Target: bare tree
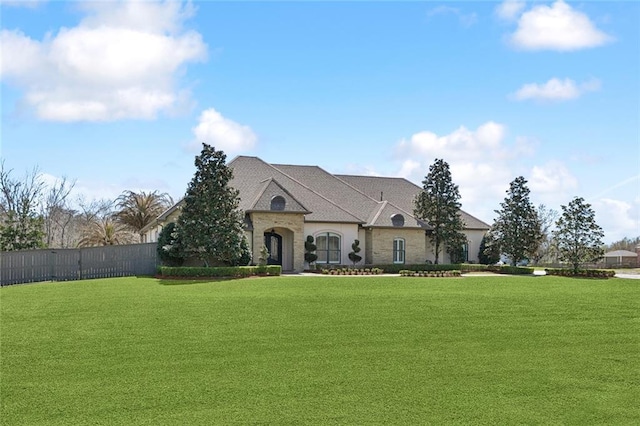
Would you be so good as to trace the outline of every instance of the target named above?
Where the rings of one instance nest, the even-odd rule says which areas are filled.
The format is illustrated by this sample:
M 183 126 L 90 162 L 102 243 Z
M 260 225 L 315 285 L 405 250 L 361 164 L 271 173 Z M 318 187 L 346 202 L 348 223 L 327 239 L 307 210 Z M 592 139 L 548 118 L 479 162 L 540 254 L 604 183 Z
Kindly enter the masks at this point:
M 0 250 L 20 250 L 36 248 L 43 246 L 43 223 L 42 216 L 38 214 L 38 208 L 44 185 L 37 167 L 26 173 L 23 180 L 14 179 L 11 175 L 12 169 L 6 170 L 4 159 L 0 164 Z
M 41 214 L 44 220 L 44 228 L 47 247 L 59 247 L 63 248 L 67 246 L 66 233 L 67 229 L 72 222 L 77 212 L 69 208 L 68 203 L 68 198 L 75 185 L 76 181 L 69 181 L 66 177 L 62 177 L 46 190 L 41 205 Z
M 558 211 L 547 207 L 543 204 L 540 204 L 537 209 L 537 212 L 540 225 L 540 238 L 537 250 L 533 254 L 532 259 L 535 264 L 537 264 L 542 261 L 552 261 L 551 257 L 553 250 L 553 237 L 552 233 L 554 225 L 559 215 Z

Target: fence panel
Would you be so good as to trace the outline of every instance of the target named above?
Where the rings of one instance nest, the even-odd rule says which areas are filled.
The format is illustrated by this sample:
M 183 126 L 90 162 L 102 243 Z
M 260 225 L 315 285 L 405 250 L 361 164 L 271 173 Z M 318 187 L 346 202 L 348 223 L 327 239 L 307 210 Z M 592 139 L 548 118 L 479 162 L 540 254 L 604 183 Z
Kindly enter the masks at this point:
M 75 249 L 53 249 L 7 252 L 0 253 L 0 285 L 7 285 L 43 281 L 58 281 L 140 275 L 151 275 L 155 273 L 157 262 L 156 243 L 110 246 Z

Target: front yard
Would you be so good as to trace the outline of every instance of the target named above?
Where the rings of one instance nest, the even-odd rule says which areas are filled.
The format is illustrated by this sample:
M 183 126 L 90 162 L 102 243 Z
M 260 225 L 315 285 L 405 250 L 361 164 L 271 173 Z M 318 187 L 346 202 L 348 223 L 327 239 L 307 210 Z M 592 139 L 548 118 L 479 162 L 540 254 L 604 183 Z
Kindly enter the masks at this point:
M 0 423 L 58 425 L 83 424 L 379 424 L 640 424 L 637 402 L 640 398 L 640 286 L 637 280 L 614 279 L 603 280 L 524 276 L 443 278 L 286 276 L 210 282 L 165 283 L 153 278 L 124 278 L 14 286 L 0 289 L 1 410 Z

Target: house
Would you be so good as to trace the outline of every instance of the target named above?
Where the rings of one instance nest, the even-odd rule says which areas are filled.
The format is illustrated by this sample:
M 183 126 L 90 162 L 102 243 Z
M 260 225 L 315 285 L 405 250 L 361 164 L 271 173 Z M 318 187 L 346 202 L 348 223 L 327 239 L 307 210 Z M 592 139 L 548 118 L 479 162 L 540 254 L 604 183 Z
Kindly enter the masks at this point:
M 235 174 L 229 185 L 239 190 L 240 208 L 245 214 L 245 232 L 256 263 L 259 250 L 264 243 L 270 251 L 270 263 L 281 264 L 284 271 L 302 271 L 306 267 L 304 259 L 304 243 L 308 235 L 314 236 L 318 265 L 326 264 L 347 265 L 352 264 L 348 257 L 353 241 L 359 239 L 363 259 L 359 264 L 416 264 L 433 261 L 435 257 L 428 237 L 431 227 L 413 216 L 413 200 L 422 188 L 402 178 L 343 175 L 334 175 L 317 166 L 270 164 L 256 157 L 238 156 L 228 163 Z M 468 261 L 476 262 L 480 243 L 489 225 L 465 212 L 461 212 L 468 241 L 465 251 Z M 143 230 L 143 239 L 148 242 L 155 242 L 163 225 L 177 220 L 180 213 L 180 201 Z M 449 260 L 442 247 L 441 262 Z
M 638 259 L 638 254 L 627 250 L 615 250 L 604 254 L 605 267 L 639 267 L 640 263 Z M 640 245 L 636 250 L 640 252 Z

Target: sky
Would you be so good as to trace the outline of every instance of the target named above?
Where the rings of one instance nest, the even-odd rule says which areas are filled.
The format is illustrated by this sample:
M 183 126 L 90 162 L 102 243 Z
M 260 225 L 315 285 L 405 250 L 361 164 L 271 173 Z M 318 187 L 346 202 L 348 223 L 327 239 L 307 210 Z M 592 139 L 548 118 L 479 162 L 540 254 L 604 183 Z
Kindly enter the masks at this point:
M 608 243 L 640 234 L 640 2 L 545 1 L 465 2 L 293 1 L 271 2 L 0 1 L 1 158 L 17 178 L 36 167 L 50 183 L 65 177 L 75 181 L 74 198 L 114 199 L 125 190 L 165 192 L 179 200 L 195 172 L 194 160 L 205 142 L 226 153 L 228 162 L 238 155 L 257 156 L 270 163 L 316 165 L 332 173 L 401 176 L 420 185 L 435 159 L 445 160 L 460 191 L 462 209 L 491 225 L 512 181 L 520 175 L 527 180 L 532 203 L 557 210 L 579 196 L 591 204 Z

